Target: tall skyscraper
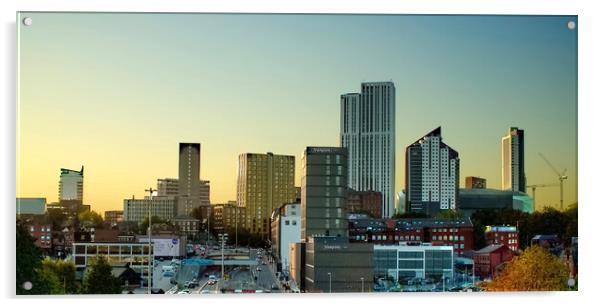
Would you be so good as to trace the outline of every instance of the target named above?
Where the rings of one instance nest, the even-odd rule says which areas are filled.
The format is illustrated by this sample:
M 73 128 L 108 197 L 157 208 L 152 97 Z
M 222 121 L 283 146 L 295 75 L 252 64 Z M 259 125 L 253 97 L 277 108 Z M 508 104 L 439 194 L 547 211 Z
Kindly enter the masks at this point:
M 377 191 L 382 193 L 382 217 L 387 218 L 395 214 L 395 193 L 394 189 L 395 183 L 395 85 L 391 82 L 368 82 L 361 84 L 361 93 L 353 93 L 341 95 L 340 137 L 341 146 L 348 149 L 349 166 L 348 171 L 348 186 L 357 191 Z
M 442 141 L 441 130 L 440 126 L 406 148 L 406 193 L 407 208 L 408 212 L 421 212 L 431 216 L 442 210 L 455 209 L 458 202 L 459 176 L 459 166 L 460 162 L 458 153 Z
M 239 159 L 237 185 L 237 205 L 246 212 L 246 219 L 244 227 L 254 234 L 268 235 L 270 227 L 270 216 L 273 210 L 287 203 L 291 203 L 295 201 L 295 188 L 294 184 L 295 164 L 295 156 L 275 155 L 269 152 L 268 154 L 244 153 L 239 155 Z
M 525 172 L 524 149 L 524 130 L 519 129 L 516 127 L 511 127 L 509 130 L 507 135 L 502 138 L 502 189 L 515 191 L 526 192 L 526 179 Z
M 193 209 L 201 205 L 200 190 L 200 153 L 201 147 L 200 143 L 179 143 L 179 155 L 178 202 L 177 215 L 189 215 Z
M 338 147 L 307 147 L 305 151 L 302 164 L 301 195 L 301 239 L 306 239 L 313 236 L 335 236 L 348 237 L 348 221 L 346 216 L 348 163 L 347 149 Z
M 61 170 L 59 185 L 59 201 L 68 200 L 75 200 L 79 201 L 83 203 L 83 182 L 84 168 L 83 165 L 80 171 L 61 168 L 60 172 Z

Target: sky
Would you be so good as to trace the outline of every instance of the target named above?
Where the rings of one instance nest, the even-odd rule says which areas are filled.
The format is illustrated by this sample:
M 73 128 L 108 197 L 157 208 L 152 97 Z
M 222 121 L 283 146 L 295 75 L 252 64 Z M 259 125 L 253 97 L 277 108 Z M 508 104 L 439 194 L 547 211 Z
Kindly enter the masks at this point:
M 201 142 L 201 178 L 211 181 L 211 203 L 219 203 L 236 199 L 237 156 L 246 152 L 296 155 L 296 185 L 300 185 L 301 158 L 305 146 L 339 146 L 340 94 L 360 91 L 361 82 L 393 81 L 396 88 L 396 192 L 404 187 L 405 147 L 440 125 L 444 142 L 460 153 L 460 186 L 464 187 L 464 176 L 486 177 L 488 188 L 501 188 L 501 139 L 512 125 L 525 130 L 525 157 L 527 184 L 557 183 L 557 176 L 538 154 L 543 153 L 560 172 L 566 168 L 565 206 L 577 201 L 577 30 L 566 27 L 569 21 L 577 22 L 577 16 L 486 16 L 169 14 L 67 13 L 21 13 L 19 18 L 32 17 L 31 26 L 18 25 L 17 197 L 46 197 L 48 202 L 57 201 L 60 168 L 78 169 L 85 165 L 84 202 L 99 212 L 123 208 L 123 199 L 144 196 L 146 188 L 155 187 L 157 178 L 178 178 L 178 142 Z M 559 206 L 559 188 L 553 187 L 537 189 L 536 207 Z

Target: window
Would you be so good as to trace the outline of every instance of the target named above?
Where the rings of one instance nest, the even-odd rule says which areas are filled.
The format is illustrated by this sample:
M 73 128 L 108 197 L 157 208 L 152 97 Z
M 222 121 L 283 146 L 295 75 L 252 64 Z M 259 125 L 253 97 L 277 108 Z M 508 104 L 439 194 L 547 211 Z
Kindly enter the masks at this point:
M 297 225 L 296 221 L 292 221 L 292 225 Z
M 287 219 L 285 222 L 285 225 L 287 225 L 287 227 L 290 223 Z

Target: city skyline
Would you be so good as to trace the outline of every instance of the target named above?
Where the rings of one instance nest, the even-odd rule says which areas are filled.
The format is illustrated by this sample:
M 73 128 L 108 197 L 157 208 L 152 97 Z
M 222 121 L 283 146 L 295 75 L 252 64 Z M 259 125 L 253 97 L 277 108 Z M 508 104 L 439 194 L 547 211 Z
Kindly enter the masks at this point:
M 49 203 L 57 200 L 59 168 L 77 169 L 85 165 L 84 202 L 97 211 L 121 209 L 125 198 L 145 196 L 144 189 L 155 185 L 157 178 L 177 178 L 177 142 L 201 142 L 202 179 L 211 181 L 211 203 L 222 203 L 236 199 L 237 155 L 270 152 L 296 156 L 295 185 L 300 187 L 301 157 L 306 146 L 339 146 L 340 94 L 355 91 L 360 81 L 394 81 L 396 88 L 395 193 L 404 186 L 404 149 L 419 136 L 441 125 L 445 131 L 443 138 L 461 154 L 460 180 L 469 175 L 487 179 L 487 187 L 501 189 L 501 138 L 512 125 L 525 130 L 525 171 L 528 184 L 556 183 L 556 175 L 537 154 L 542 151 L 557 169 L 568 168 L 568 179 L 565 183 L 565 207 L 577 200 L 576 59 L 577 33 L 566 28 L 566 23 L 577 18 L 565 16 L 494 16 L 242 15 L 164 14 L 150 16 L 131 14 L 100 14 L 30 13 L 35 22 L 29 29 L 19 25 L 19 88 L 17 156 L 17 197 L 46 197 Z M 557 187 L 537 190 L 537 204 L 558 204 L 559 194 Z M 368 43 L 351 49 L 345 42 L 363 37 Z M 400 32 L 396 38 L 377 31 L 385 26 Z M 219 27 L 219 34 L 204 30 Z M 88 37 L 87 31 L 95 31 L 96 37 Z

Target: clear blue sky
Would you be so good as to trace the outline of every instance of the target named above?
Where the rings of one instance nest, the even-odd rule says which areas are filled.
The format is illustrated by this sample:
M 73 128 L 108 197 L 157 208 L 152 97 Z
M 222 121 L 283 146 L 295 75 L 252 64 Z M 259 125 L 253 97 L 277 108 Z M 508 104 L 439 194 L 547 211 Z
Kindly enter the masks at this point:
M 442 126 L 443 140 L 459 152 L 461 161 L 461 187 L 465 176 L 484 176 L 492 189 L 501 187 L 501 138 L 511 125 L 525 129 L 527 184 L 556 183 L 556 176 L 536 153 L 543 152 L 560 170 L 567 168 L 565 204 L 577 201 L 577 30 L 568 30 L 567 21 L 577 21 L 576 16 L 469 16 L 269 15 L 22 13 L 33 18 L 32 27 L 19 26 L 20 83 L 19 98 L 20 157 L 18 167 L 18 196 L 41 196 L 56 201 L 59 168 L 86 167 L 85 200 L 99 211 L 122 207 L 122 200 L 134 194 L 141 197 L 145 188 L 155 184 L 157 178 L 177 176 L 177 142 L 202 142 L 201 177 L 212 181 L 211 201 L 215 203 L 235 199 L 237 155 L 244 152 L 268 152 L 297 155 L 297 183 L 299 183 L 302 150 L 309 145 L 339 145 L 339 96 L 343 93 L 359 91 L 361 81 L 394 81 L 397 92 L 397 150 L 396 190 L 402 190 L 405 147 L 437 126 Z M 538 204 L 558 204 L 558 188 L 538 189 Z

